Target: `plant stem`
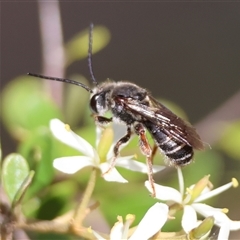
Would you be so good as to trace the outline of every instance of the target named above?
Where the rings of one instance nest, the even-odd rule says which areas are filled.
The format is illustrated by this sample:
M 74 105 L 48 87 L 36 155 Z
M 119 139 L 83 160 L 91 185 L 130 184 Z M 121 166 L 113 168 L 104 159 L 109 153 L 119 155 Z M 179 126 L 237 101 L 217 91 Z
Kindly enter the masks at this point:
M 86 210 L 92 195 L 95 185 L 96 181 L 97 169 L 95 168 L 94 167 L 91 173 L 90 178 L 88 182 L 88 184 L 82 199 L 80 203 L 78 205 L 74 213 L 73 218 L 73 224 L 71 225 L 71 229 L 74 231 L 78 230 L 77 229 L 77 228 L 81 228 L 83 219 L 85 218 L 86 214 Z

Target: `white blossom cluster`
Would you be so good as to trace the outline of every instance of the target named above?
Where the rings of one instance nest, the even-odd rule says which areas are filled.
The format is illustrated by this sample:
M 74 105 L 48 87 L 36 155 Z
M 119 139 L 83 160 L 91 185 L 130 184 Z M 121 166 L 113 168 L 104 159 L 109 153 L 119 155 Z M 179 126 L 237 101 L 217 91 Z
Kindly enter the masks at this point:
M 209 176 L 205 176 L 195 184 L 185 189 L 183 176 L 180 168 L 178 168 L 179 190 L 166 186 L 154 184 L 156 195 L 156 199 L 160 199 L 161 203 L 155 203 L 146 213 L 132 235 L 128 238 L 130 226 L 134 219 L 134 215 L 128 215 L 124 223 L 121 216 L 110 231 L 110 239 L 148 239 L 160 232 L 165 223 L 174 216 L 170 216 L 170 210 L 172 206 L 183 209 L 183 214 L 181 222 L 182 227 L 186 235 L 190 239 L 196 238 L 196 234 L 202 235 L 198 239 L 206 239 L 210 233 L 212 226 L 217 225 L 220 229 L 218 235 L 218 240 L 223 240 L 228 239 L 230 231 L 240 230 L 240 221 L 234 221 L 228 218 L 226 214 L 228 209 L 216 208 L 203 203 L 206 200 L 223 192 L 232 187 L 238 187 L 238 182 L 234 177 L 231 182 L 215 189 L 211 189 Z M 97 143 L 95 148 L 84 139 L 73 132 L 68 125 L 57 119 L 53 119 L 50 123 L 50 128 L 54 136 L 59 140 L 69 146 L 79 151 L 83 155 L 58 158 L 54 160 L 53 165 L 56 169 L 65 173 L 72 174 L 88 166 L 91 166 L 100 169 L 103 178 L 107 181 L 112 181 L 124 183 L 128 182 L 118 171 L 114 166 L 110 171 L 106 171 L 111 167 L 110 163 L 113 156 L 113 147 L 116 142 L 114 139 L 118 139 L 119 135 L 112 136 L 109 134 L 104 138 L 97 127 Z M 147 165 L 134 160 L 134 156 L 117 157 L 116 166 L 125 168 L 129 170 L 147 173 Z M 163 170 L 166 167 L 153 165 L 153 173 Z M 152 193 L 153 190 L 149 181 L 145 181 L 145 187 Z M 104 239 L 101 235 L 92 229 L 91 231 L 97 239 Z M 197 220 L 197 213 L 206 218 L 202 221 Z

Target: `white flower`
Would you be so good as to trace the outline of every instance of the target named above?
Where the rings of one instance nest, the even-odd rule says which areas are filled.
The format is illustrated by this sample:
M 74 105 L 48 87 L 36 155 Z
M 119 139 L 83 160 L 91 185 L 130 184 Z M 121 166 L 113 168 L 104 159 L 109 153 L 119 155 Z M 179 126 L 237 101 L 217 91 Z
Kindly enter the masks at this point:
M 215 196 L 232 187 L 238 187 L 238 182 L 234 177 L 231 182 L 213 190 L 212 191 L 210 186 L 209 176 L 207 176 L 202 179 L 197 183 L 189 188 L 186 189 L 186 193 L 184 195 L 184 184 L 183 179 L 182 172 L 180 168 L 178 168 L 178 175 L 179 179 L 180 191 L 170 187 L 154 184 L 156 192 L 156 198 L 165 201 L 171 201 L 171 203 L 176 204 L 183 208 L 182 226 L 185 232 L 188 233 L 194 228 L 196 228 L 199 224 L 197 221 L 197 213 L 198 213 L 205 217 L 213 216 L 215 220 L 214 224 L 220 227 L 220 230 L 218 239 L 227 239 L 230 231 L 236 230 L 240 230 L 240 221 L 233 221 L 228 218 L 226 214 L 229 211 L 226 209 L 215 208 L 201 202 L 214 196 Z M 146 180 L 145 185 L 150 192 L 153 192 L 149 182 Z
M 125 224 L 124 222 L 123 224 L 123 219 L 119 215 L 118 220 L 115 224 L 111 230 L 110 235 L 110 240 L 121 240 L 123 239 L 128 240 L 126 239 L 131 240 L 148 239 L 154 235 L 156 233 L 161 230 L 162 226 L 164 225 L 168 218 L 168 213 L 169 209 L 167 205 L 162 203 L 157 203 L 151 207 L 146 213 L 145 215 L 136 228 L 132 235 L 128 238 L 128 234 L 131 223 L 134 221 L 134 216 L 129 214 L 126 218 Z M 102 239 L 102 240 L 106 239 L 96 232 L 92 230 L 92 232 L 97 239 Z
M 115 167 L 111 167 L 111 171 L 108 171 L 111 166 L 110 163 L 112 159 L 113 155 L 113 149 L 114 145 L 112 142 L 113 137 L 110 130 L 110 132 L 103 131 L 103 135 L 106 133 L 104 137 L 97 127 L 97 145 L 96 149 L 91 146 L 88 142 L 76 134 L 70 129 L 69 125 L 65 124 L 57 119 L 52 119 L 50 122 L 50 129 L 55 137 L 62 142 L 71 147 L 79 151 L 84 156 L 77 156 L 63 157 L 55 159 L 52 165 L 57 169 L 65 173 L 72 174 L 88 166 L 92 166 L 100 169 L 102 173 L 103 177 L 106 181 L 113 181 L 125 183 L 128 181 L 122 177 Z M 133 156 L 126 156 L 124 157 L 118 156 L 116 160 L 116 166 L 120 166 L 133 171 L 139 171 L 137 172 L 147 173 L 147 169 L 146 164 L 141 163 L 137 161 L 133 160 Z M 156 172 L 160 171 L 165 168 L 161 166 L 153 166 L 153 171 Z

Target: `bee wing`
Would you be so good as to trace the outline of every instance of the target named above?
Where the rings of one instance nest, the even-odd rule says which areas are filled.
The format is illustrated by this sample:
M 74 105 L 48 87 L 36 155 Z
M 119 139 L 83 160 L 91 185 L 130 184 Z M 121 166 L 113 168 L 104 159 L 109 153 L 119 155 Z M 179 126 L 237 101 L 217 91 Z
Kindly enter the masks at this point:
M 173 137 L 179 141 L 183 142 L 186 144 L 191 146 L 196 149 L 200 150 L 204 148 L 203 143 L 200 138 L 195 129 L 191 124 L 177 116 L 162 104 L 155 99 L 149 95 L 150 106 L 144 105 L 128 99 L 126 106 L 129 110 L 135 114 L 141 115 L 141 116 L 155 124 L 161 127 L 161 129 L 164 133 Z

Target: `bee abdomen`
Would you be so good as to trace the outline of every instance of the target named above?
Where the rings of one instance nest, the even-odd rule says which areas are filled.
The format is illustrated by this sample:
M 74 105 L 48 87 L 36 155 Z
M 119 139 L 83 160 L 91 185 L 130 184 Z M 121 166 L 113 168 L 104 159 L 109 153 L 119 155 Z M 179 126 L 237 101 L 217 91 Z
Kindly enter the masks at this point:
M 186 165 L 190 163 L 193 157 L 193 148 L 190 146 L 185 144 L 179 143 L 173 148 L 170 146 L 171 145 L 167 143 L 163 146 L 157 145 L 170 160 L 173 164 L 178 166 L 182 166 Z M 172 140 L 171 140 L 171 141 L 175 142 Z M 164 150 L 165 149 L 167 150 Z
M 193 157 L 193 150 L 192 146 L 188 145 L 187 144 L 176 139 L 170 134 L 167 134 L 163 132 L 159 126 L 157 126 L 150 122 L 145 122 L 144 125 L 152 136 L 155 141 L 156 144 L 164 155 L 169 159 L 171 164 L 177 166 L 182 166 L 186 165 L 190 163 Z

